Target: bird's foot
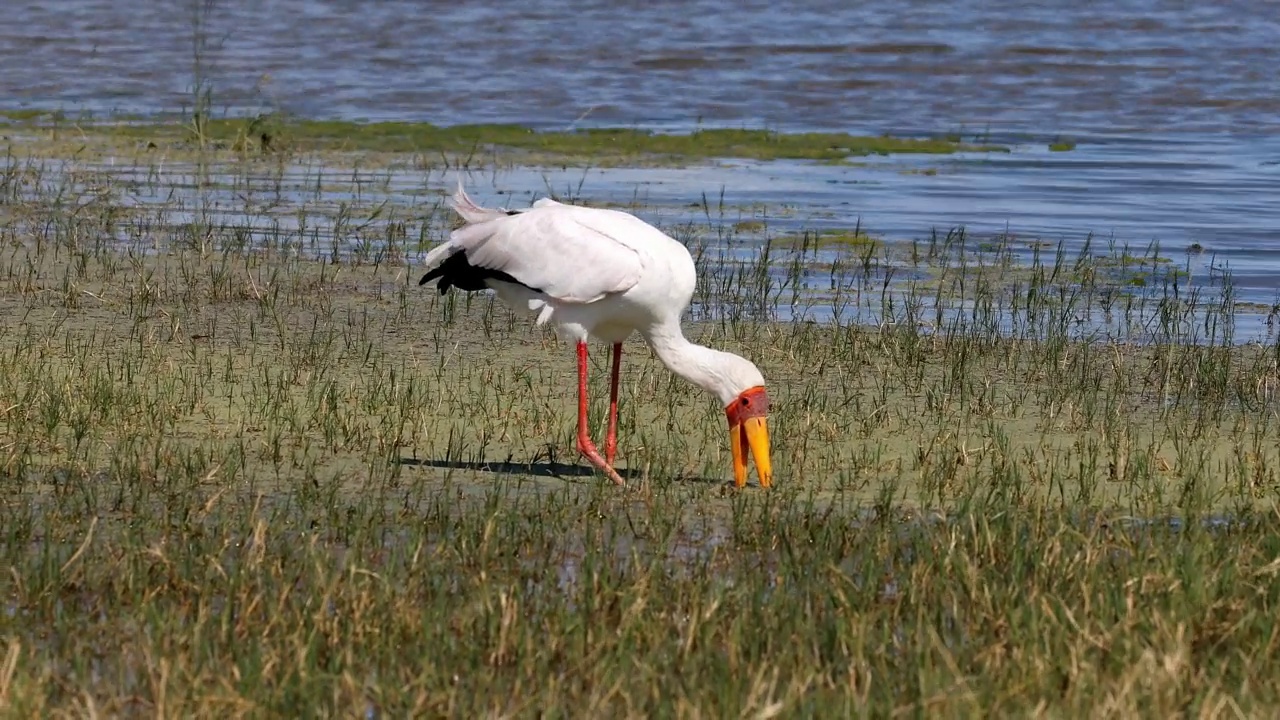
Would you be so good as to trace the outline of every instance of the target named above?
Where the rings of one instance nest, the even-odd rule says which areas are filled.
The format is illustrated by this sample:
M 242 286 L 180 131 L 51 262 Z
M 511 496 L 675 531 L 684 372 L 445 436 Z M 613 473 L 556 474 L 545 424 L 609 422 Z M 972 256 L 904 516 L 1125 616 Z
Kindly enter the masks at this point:
M 589 438 L 579 436 L 578 441 L 578 451 L 594 466 L 606 474 L 616 485 L 621 486 L 625 485 L 625 481 L 612 466 L 612 451 L 608 460 L 600 455 L 595 445 Z

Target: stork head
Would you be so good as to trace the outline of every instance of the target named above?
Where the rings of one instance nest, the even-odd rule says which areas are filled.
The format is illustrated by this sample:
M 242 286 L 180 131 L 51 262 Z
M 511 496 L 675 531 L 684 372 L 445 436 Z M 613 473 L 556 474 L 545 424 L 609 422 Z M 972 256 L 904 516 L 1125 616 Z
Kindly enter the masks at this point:
M 767 416 L 770 402 L 764 385 L 760 385 L 746 389 L 727 405 L 725 412 L 729 424 L 735 486 L 741 487 L 745 485 L 748 472 L 748 457 L 754 458 L 761 487 L 767 488 L 771 486 L 772 474 Z
M 720 369 L 722 381 L 720 399 L 725 403 L 725 412 L 729 427 L 735 486 L 742 487 L 746 484 L 749 460 L 754 459 L 761 487 L 770 488 L 772 477 L 769 434 L 767 424 L 770 403 L 763 376 L 753 362 L 726 352 L 727 357 Z

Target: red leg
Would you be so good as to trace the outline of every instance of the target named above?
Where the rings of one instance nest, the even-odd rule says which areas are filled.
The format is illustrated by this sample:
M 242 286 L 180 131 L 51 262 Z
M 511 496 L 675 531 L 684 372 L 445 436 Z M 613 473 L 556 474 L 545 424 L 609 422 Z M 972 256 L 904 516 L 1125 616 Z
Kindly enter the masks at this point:
M 617 441 L 617 421 L 620 366 L 622 347 L 621 343 L 615 343 L 613 347 L 609 413 L 607 434 L 605 444 L 605 459 L 612 466 L 616 455 Z
M 625 484 L 622 478 L 598 452 L 588 433 L 587 364 L 588 355 L 586 341 L 579 341 L 577 346 L 579 399 L 579 415 L 577 443 L 579 451 L 596 467 L 605 473 L 615 484 L 620 486 Z

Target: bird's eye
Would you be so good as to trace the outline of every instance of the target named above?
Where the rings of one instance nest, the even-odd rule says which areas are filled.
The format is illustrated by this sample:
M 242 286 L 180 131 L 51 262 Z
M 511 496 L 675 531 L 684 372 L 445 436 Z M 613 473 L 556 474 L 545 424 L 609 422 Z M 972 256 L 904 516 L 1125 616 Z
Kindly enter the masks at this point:
M 741 405 L 745 407 L 750 405 L 750 403 L 749 399 L 744 397 L 745 398 L 741 398 Z

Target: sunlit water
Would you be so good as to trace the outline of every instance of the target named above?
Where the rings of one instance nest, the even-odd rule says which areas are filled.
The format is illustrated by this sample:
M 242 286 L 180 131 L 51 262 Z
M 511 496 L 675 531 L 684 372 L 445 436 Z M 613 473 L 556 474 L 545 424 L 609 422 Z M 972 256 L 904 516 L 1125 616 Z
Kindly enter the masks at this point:
M 1001 131 L 1101 135 L 1177 132 L 1257 134 L 1280 126 L 1280 100 L 1274 68 L 1280 64 L 1280 14 L 1266 3 L 1240 1 L 1192 4 L 1163 0 L 1129 0 L 1116 3 L 815 1 L 787 4 L 755 1 L 510 3 L 329 0 L 192 0 L 159 4 L 145 11 L 110 0 L 71 0 L 55 3 L 9 2 L 0 47 L 6 68 L 22 67 L 0 79 L 0 92 L 14 100 L 145 112 L 174 110 L 187 96 L 192 80 L 193 7 L 209 4 L 206 62 L 220 102 L 249 109 L 269 101 L 300 115 L 423 119 L 437 122 L 506 121 L 564 127 L 586 112 L 592 121 L 687 127 L 695 122 L 928 132 L 963 127 Z

